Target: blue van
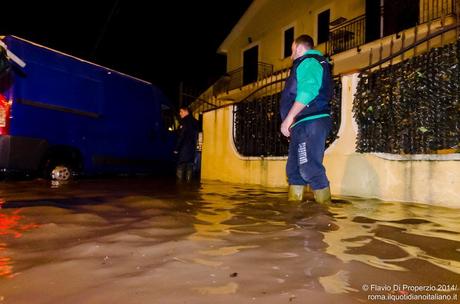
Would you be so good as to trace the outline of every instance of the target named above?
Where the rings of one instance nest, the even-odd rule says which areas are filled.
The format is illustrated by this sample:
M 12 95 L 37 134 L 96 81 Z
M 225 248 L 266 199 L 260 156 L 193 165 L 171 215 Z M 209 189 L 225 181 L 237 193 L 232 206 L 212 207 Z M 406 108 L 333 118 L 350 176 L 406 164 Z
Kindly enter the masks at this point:
M 0 167 L 1 171 L 38 172 L 63 180 L 68 179 L 72 174 L 133 173 L 160 172 L 173 165 L 174 127 L 173 111 L 170 104 L 161 91 L 150 83 L 13 36 L 0 37 L 4 45 L 0 60 L 4 66 L 7 61 L 5 48 L 27 64 L 22 68 L 14 63 L 0 71 Z

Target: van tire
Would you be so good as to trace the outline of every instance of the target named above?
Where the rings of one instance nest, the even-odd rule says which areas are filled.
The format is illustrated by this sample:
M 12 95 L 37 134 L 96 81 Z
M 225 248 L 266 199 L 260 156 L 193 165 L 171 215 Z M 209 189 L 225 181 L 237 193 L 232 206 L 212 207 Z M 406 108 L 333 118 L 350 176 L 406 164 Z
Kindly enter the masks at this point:
M 50 175 L 52 180 L 61 181 L 69 181 L 72 177 L 72 171 L 70 167 L 69 166 L 65 166 L 59 165 L 60 166 L 55 166 L 53 170 L 52 168 Z
M 55 162 L 51 160 L 47 160 L 49 161 L 46 161 L 45 166 L 42 172 L 44 178 L 49 180 L 68 181 L 72 179 L 76 174 L 76 172 L 73 167 L 73 166 L 70 165 L 65 163 Z
M 42 173 L 45 178 L 50 180 L 67 181 L 71 179 L 80 173 L 82 169 L 82 160 L 79 152 L 74 149 L 69 148 L 65 147 L 59 147 L 59 149 L 55 148 L 48 151 L 47 155 L 42 163 Z

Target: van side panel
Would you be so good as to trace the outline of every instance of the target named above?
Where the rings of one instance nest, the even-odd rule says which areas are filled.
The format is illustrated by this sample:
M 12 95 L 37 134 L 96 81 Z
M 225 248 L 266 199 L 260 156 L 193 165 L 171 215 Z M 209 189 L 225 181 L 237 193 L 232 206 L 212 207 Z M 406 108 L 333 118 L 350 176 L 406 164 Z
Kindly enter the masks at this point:
M 10 36 L 5 39 L 9 48 L 28 64 L 25 68 L 14 72 L 12 85 L 6 92 L 9 98 L 13 100 L 11 112 L 10 136 L 27 139 L 45 141 L 48 146 L 68 146 L 76 149 L 82 154 L 84 172 L 89 173 L 120 172 L 135 172 L 152 170 L 160 162 L 172 162 L 172 139 L 164 129 L 161 119 L 161 103 L 168 104 L 167 100 L 159 90 L 150 84 L 134 78 L 27 42 Z

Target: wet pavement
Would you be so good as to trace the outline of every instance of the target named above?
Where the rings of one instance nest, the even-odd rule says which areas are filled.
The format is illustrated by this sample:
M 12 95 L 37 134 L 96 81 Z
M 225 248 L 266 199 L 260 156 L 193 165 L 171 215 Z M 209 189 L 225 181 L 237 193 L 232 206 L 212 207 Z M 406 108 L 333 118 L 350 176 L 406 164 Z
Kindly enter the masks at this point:
M 331 205 L 319 205 L 311 202 L 297 203 L 287 202 L 285 189 L 213 183 L 189 186 L 178 186 L 168 180 L 138 179 L 83 180 L 52 188 L 47 181 L 20 181 L 0 182 L 0 303 L 264 303 L 459 303 L 460 271 L 460 210 L 414 204 L 407 204 L 348 198 Z

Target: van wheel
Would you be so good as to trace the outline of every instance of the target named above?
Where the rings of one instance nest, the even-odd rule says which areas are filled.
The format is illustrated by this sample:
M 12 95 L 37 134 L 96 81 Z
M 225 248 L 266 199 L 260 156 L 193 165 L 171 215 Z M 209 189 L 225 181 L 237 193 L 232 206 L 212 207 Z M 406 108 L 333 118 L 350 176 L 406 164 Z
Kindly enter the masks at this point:
M 61 181 L 68 181 L 71 179 L 72 175 L 72 171 L 69 166 L 63 165 L 54 166 L 50 172 L 50 176 L 52 180 Z
M 63 181 L 68 181 L 72 179 L 82 172 L 82 161 L 81 154 L 77 150 L 67 147 L 56 146 L 49 149 L 47 153 L 43 159 L 42 164 L 40 170 L 45 178 L 50 180 Z
M 68 181 L 72 179 L 76 174 L 74 167 L 66 163 L 59 161 L 55 161 L 47 160 L 44 165 L 42 172 L 44 178 L 49 180 L 62 181 Z

